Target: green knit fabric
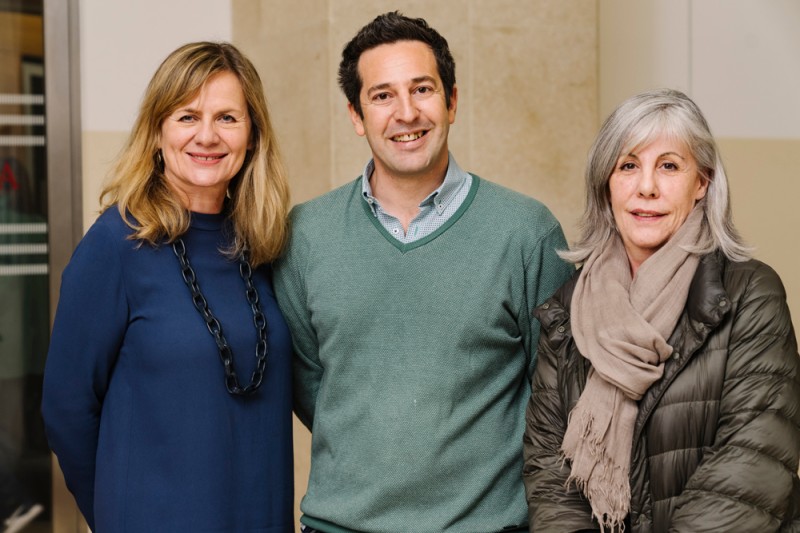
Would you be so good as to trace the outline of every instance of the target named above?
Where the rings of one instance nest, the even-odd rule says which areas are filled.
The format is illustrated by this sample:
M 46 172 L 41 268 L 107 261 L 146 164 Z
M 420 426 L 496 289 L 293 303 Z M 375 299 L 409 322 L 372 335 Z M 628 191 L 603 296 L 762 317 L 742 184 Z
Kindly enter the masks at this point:
M 296 413 L 312 430 L 312 463 L 308 491 L 302 502 L 303 521 L 327 531 L 410 532 L 490 532 L 512 526 L 527 528 L 527 508 L 522 480 L 522 435 L 539 326 L 530 313 L 569 277 L 574 269 L 560 260 L 554 250 L 567 248 L 558 222 L 540 202 L 475 177 L 469 197 L 445 225 L 427 238 L 403 245 L 386 232 L 363 205 L 360 179 L 293 209 L 293 233 L 289 249 L 276 268 L 276 294 L 293 335 L 295 349 L 294 386 Z

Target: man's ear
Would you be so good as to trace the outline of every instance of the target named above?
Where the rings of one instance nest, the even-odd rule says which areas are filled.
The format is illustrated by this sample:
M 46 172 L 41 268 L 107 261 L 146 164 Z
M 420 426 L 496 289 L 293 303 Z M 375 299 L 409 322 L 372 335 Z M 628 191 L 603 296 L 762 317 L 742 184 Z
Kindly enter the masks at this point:
M 356 133 L 360 136 L 365 136 L 365 130 L 362 118 L 357 111 L 352 103 L 348 102 L 348 109 L 350 116 L 351 121 L 354 127 Z
M 449 123 L 453 124 L 455 120 L 457 108 L 458 92 L 457 86 L 454 84 L 450 98 L 450 105 L 448 111 L 449 119 Z

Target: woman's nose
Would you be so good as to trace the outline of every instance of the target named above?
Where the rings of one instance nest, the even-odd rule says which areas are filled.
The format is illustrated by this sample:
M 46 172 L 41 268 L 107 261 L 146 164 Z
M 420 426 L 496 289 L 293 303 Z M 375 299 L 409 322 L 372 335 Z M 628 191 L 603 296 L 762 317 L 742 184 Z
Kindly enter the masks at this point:
M 658 193 L 658 189 L 654 171 L 650 170 L 644 169 L 641 174 L 637 184 L 638 188 L 638 195 L 645 197 L 657 197 Z
M 218 140 L 218 135 L 214 123 L 210 121 L 201 121 L 198 126 L 198 130 L 195 136 L 195 141 L 200 144 L 207 145 L 216 143 Z

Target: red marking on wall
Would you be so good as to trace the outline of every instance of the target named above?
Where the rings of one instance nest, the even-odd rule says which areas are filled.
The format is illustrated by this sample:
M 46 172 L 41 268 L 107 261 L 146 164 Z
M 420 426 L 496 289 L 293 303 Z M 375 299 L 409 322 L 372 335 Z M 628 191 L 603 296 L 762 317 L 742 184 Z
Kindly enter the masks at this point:
M 9 163 L 5 162 L 0 173 L 0 191 L 4 191 L 8 189 L 16 191 L 19 187 L 18 181 L 15 176 Z

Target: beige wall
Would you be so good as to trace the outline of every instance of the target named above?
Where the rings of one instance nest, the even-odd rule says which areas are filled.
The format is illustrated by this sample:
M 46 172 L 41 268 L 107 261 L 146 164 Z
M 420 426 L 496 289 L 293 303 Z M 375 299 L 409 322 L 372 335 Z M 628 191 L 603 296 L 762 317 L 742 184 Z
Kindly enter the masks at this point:
M 459 97 L 457 119 L 451 131 L 450 148 L 463 168 L 543 200 L 564 223 L 567 234 L 574 235 L 575 211 L 582 204 L 582 162 L 597 126 L 596 27 L 596 0 L 566 3 L 557 1 L 464 0 L 448 2 L 408 1 L 401 6 L 404 14 L 423 17 L 447 38 L 455 59 Z M 370 155 L 366 142 L 355 135 L 347 115 L 346 101 L 335 83 L 341 49 L 360 27 L 382 12 L 397 9 L 397 2 L 356 0 L 233 0 L 233 39 L 252 57 L 262 76 L 289 171 L 294 202 L 307 200 L 357 177 Z
M 463 0 L 437 3 L 413 0 L 402 4 L 403 14 L 422 17 L 447 38 L 455 59 L 459 96 L 457 118 L 451 130 L 450 148 L 463 168 L 537 198 L 548 204 L 564 225 L 568 236 L 575 237 L 575 225 L 583 200 L 582 173 L 584 157 L 597 129 L 597 25 L 595 0 L 584 0 L 568 3 L 557 0 Z M 370 154 L 366 141 L 355 135 L 346 111 L 346 101 L 335 82 L 341 49 L 357 30 L 378 14 L 399 8 L 396 2 L 355 0 L 233 0 L 233 40 L 253 59 L 264 81 L 275 125 L 289 169 L 293 200 L 300 203 L 358 177 Z M 309 462 L 310 435 L 296 422 L 296 492 L 298 501 L 305 492 Z
M 800 139 L 738 139 L 724 138 L 719 140 L 720 149 L 725 162 L 731 188 L 734 222 L 747 241 L 755 247 L 755 257 L 767 263 L 777 271 L 785 286 L 796 332 L 800 324 L 800 248 L 798 236 L 800 229 L 800 210 L 796 204 L 800 194 L 800 182 L 797 178 L 797 170 L 800 166 Z

